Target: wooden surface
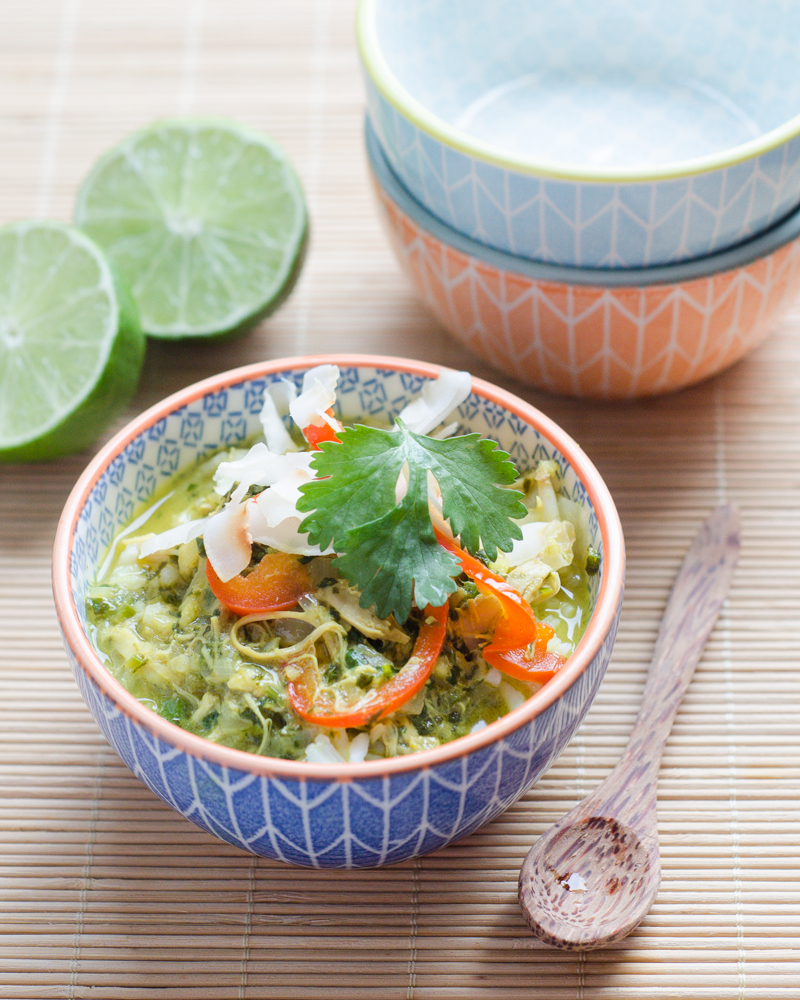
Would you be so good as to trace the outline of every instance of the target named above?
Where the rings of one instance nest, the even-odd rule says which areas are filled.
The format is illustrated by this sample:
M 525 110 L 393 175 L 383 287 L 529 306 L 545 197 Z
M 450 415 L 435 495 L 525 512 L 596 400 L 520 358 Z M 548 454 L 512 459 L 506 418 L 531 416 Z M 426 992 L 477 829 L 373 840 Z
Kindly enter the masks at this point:
M 354 42 L 352 0 L 29 0 L 0 7 L 0 222 L 40 215 L 69 220 L 76 187 L 98 154 L 135 127 L 178 113 L 230 116 L 268 132 L 288 150 L 304 182 L 313 224 L 310 251 L 300 283 L 282 310 L 243 340 L 216 346 L 150 345 L 142 386 L 129 415 L 200 377 L 251 361 L 331 349 L 397 354 L 464 368 L 522 394 L 567 428 L 596 463 L 617 500 L 628 544 L 627 590 L 618 640 L 607 678 L 583 727 L 548 775 L 502 817 L 456 846 L 406 866 L 366 873 L 302 871 L 246 856 L 201 833 L 149 793 L 107 747 L 78 694 L 62 649 L 49 591 L 50 552 L 59 512 L 89 454 L 46 464 L 0 468 L 0 998 L 299 998 L 303 1000 L 600 1000 L 797 998 L 800 994 L 800 677 L 800 302 L 756 353 L 718 379 L 668 398 L 636 404 L 601 405 L 554 397 L 505 381 L 464 355 L 417 303 L 397 267 L 377 222 L 362 150 L 363 95 Z M 689 542 L 712 506 L 729 499 L 743 511 L 743 549 L 733 587 L 673 726 L 660 771 L 658 811 L 663 871 L 661 889 L 647 918 L 630 938 L 608 950 L 573 954 L 547 949 L 530 934 L 517 904 L 519 865 L 532 841 L 609 773 L 629 737 L 666 596 Z

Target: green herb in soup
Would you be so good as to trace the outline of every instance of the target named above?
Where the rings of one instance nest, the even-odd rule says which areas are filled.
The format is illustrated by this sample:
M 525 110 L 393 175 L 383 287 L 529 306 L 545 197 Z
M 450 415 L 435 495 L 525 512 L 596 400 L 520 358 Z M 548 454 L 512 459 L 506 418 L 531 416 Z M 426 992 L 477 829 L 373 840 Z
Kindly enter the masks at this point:
M 123 686 L 162 717 L 205 739 L 252 753 L 313 762 L 370 760 L 428 749 L 479 729 L 522 703 L 563 665 L 583 634 L 590 612 L 588 574 L 599 570 L 599 555 L 588 546 L 587 511 L 560 495 L 556 463 L 543 462 L 520 478 L 504 452 L 475 435 L 429 437 L 470 390 L 465 373 L 449 373 L 401 413 L 395 429 L 345 428 L 331 416 L 337 370 L 324 365 L 307 373 L 300 396 L 281 386 L 267 393 L 262 420 L 266 441 L 207 457 L 180 475 L 118 539 L 99 581 L 89 589 L 87 609 L 96 646 Z M 300 436 L 288 435 L 279 411 L 287 404 Z

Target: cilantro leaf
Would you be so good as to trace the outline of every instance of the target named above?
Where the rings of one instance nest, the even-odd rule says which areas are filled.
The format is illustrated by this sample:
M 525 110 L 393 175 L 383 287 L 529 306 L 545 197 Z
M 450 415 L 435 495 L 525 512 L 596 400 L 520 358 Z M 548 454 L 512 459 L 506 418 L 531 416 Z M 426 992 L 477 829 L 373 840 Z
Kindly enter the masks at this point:
M 374 604 L 378 616 L 384 618 L 393 613 L 399 622 L 404 622 L 410 615 L 412 595 L 420 607 L 430 604 L 435 607 L 441 606 L 456 588 L 454 578 L 460 570 L 456 559 L 438 544 L 432 529 L 426 503 L 424 512 L 404 498 L 403 502 L 378 519 L 351 530 L 344 536 L 343 547 L 345 554 L 337 558 L 334 564 L 347 579 L 361 590 L 360 603 L 366 608 Z M 413 591 L 408 577 L 413 572 Z
M 396 506 L 395 485 L 406 458 L 396 446 L 394 433 L 358 425 L 338 433 L 342 443 L 323 442 L 312 464 L 318 480 L 300 488 L 305 497 L 296 504 L 299 511 L 317 511 L 301 523 L 300 530 L 309 533 L 309 541 L 325 550 L 332 542 L 338 551 L 343 537 L 349 530 L 381 516 Z
M 419 607 L 441 605 L 455 588 L 458 563 L 436 540 L 428 507 L 428 471 L 435 477 L 443 497 L 443 514 L 464 548 L 474 554 L 483 546 L 489 558 L 496 558 L 498 548 L 508 550 L 523 533 L 511 518 L 522 518 L 527 511 L 516 491 L 501 488 L 514 482 L 517 470 L 495 443 L 474 434 L 442 440 L 412 433 L 398 420 L 394 431 L 386 431 L 359 425 L 339 433 L 340 442 L 324 442 L 312 463 L 318 479 L 302 487 L 298 510 L 309 513 L 299 528 L 308 533 L 310 542 L 325 548 L 332 544 L 339 555 L 334 564 L 360 592 L 363 607 L 375 606 L 377 615 L 406 621 L 413 599 Z M 406 492 L 398 504 L 395 487 L 404 466 L 409 474 Z
M 521 529 L 510 519 L 523 517 L 528 513 L 517 491 L 499 488 L 495 483 L 510 485 L 517 477 L 517 470 L 505 452 L 501 451 L 493 441 L 481 438 L 477 433 L 455 438 L 439 440 L 406 432 L 415 442 L 414 458 L 421 463 L 427 460 L 442 493 L 444 518 L 449 521 L 453 532 L 460 540 L 461 546 L 474 555 L 482 547 L 491 560 L 497 558 L 497 549 L 510 550 L 514 540 L 522 538 Z

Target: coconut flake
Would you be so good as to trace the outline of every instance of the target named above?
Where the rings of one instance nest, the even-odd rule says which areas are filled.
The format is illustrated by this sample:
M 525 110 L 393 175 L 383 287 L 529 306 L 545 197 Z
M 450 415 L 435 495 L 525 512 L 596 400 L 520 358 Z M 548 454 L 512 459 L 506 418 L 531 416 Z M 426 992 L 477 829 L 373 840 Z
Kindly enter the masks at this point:
M 444 440 L 452 436 L 458 429 L 459 424 L 458 424 L 457 420 L 446 425 L 431 432 L 430 437 L 440 440 Z
M 363 732 L 356 735 L 350 742 L 348 759 L 350 763 L 360 762 L 364 760 L 369 749 L 370 741 L 370 734 Z
M 301 533 L 299 529 L 305 515 L 298 513 L 296 505 L 301 495 L 300 487 L 313 479 L 310 472 L 299 467 L 286 474 L 280 481 L 247 502 L 250 534 L 253 541 L 289 553 L 301 555 L 314 555 L 331 554 L 334 550 L 330 547 L 324 551 L 317 545 L 309 544 L 307 533 Z
M 506 681 L 502 681 L 499 687 L 500 694 L 504 699 L 509 710 L 513 710 L 523 704 L 527 697 Z
M 294 469 L 309 469 L 314 455 L 310 452 L 294 452 L 286 454 L 279 454 L 272 451 L 262 441 L 251 447 L 242 458 L 220 464 L 214 475 L 214 488 L 219 495 L 224 496 L 238 483 L 238 487 L 230 499 L 232 503 L 239 503 L 251 486 L 271 486 Z
M 349 761 L 350 742 L 345 728 L 337 728 L 333 729 L 333 734 L 330 738 L 333 746 L 344 761 Z
M 246 503 L 228 505 L 207 520 L 203 534 L 203 539 L 207 557 L 220 580 L 226 582 L 241 573 L 250 562 L 252 541 L 249 529 Z
M 409 465 L 406 460 L 401 467 L 395 487 L 395 498 L 396 504 L 400 504 L 407 493 L 409 482 Z
M 303 381 L 302 392 L 308 392 L 318 382 L 322 384 L 331 394 L 335 395 L 335 389 L 339 379 L 340 371 L 337 365 L 333 364 L 323 364 L 309 369 L 305 372 Z
M 447 538 L 455 542 L 456 540 L 450 525 L 443 517 L 443 500 L 440 488 L 431 471 L 427 471 L 428 501 L 429 511 L 433 527 Z
M 272 453 L 279 454 L 297 451 L 297 447 L 286 428 L 282 418 L 290 412 L 291 404 L 297 396 L 297 390 L 295 384 L 287 379 L 282 379 L 269 385 L 265 393 L 264 402 L 259 418 L 262 426 L 267 446 Z
M 420 395 L 404 407 L 399 416 L 408 429 L 419 434 L 427 434 L 442 423 L 470 394 L 473 380 L 468 372 L 443 369 L 437 379 L 429 381 L 425 384 Z
M 346 762 L 344 757 L 338 751 L 330 739 L 326 734 L 318 734 L 313 743 L 306 746 L 306 760 L 313 763 L 330 763 L 337 764 Z
M 484 680 L 493 686 L 498 687 L 502 681 L 502 675 L 498 669 L 492 667 L 488 670 Z
M 254 500 L 269 527 L 276 527 L 288 518 L 302 519 L 297 509 L 297 504 L 301 496 L 300 487 L 312 481 L 312 478 L 306 470 L 296 469 L 289 472 L 271 487 L 258 495 Z
M 290 411 L 292 418 L 301 430 L 310 425 L 319 426 L 327 424 L 335 430 L 340 429 L 340 425 L 325 412 L 332 407 L 336 400 L 336 386 L 339 376 L 339 368 L 335 365 L 320 365 L 308 370 L 305 374 L 301 394 L 291 402 Z
M 157 552 L 169 550 L 201 536 L 209 519 L 204 517 L 179 524 L 160 533 L 146 535 L 137 540 L 138 546 L 138 558 L 144 558 Z
M 236 482 L 240 483 L 229 503 L 220 511 L 208 517 L 181 524 L 157 535 L 144 536 L 139 543 L 138 556 L 143 558 L 159 551 L 171 548 L 203 535 L 208 558 L 223 583 L 239 573 L 249 564 L 253 541 L 285 552 L 306 555 L 332 554 L 332 546 L 323 552 L 319 546 L 310 545 L 306 534 L 298 531 L 304 516 L 297 511 L 296 505 L 301 495 L 299 487 L 313 480 L 311 465 L 314 455 L 308 451 L 276 455 L 262 443 L 256 445 L 241 459 L 221 464 L 214 488 L 227 492 Z M 242 504 L 241 498 L 251 485 L 267 485 L 266 490 Z
M 330 739 L 331 746 L 338 754 L 343 762 L 358 762 L 364 759 L 369 748 L 370 738 L 368 733 L 357 734 L 351 741 L 348 737 L 346 728 L 336 728 L 333 735 Z

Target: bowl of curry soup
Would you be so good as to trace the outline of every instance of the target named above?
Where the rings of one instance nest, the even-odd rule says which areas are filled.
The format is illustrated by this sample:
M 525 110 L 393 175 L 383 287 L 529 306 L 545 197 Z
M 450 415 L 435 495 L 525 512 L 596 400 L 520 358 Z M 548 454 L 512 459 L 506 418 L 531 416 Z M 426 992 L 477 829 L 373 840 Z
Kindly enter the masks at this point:
M 126 765 L 157 795 L 200 828 L 249 853 L 308 867 L 375 867 L 401 862 L 447 846 L 489 822 L 522 795 L 554 763 L 590 707 L 610 658 L 621 607 L 625 560 L 621 524 L 607 487 L 582 449 L 550 419 L 520 398 L 467 374 L 408 359 L 343 355 L 281 359 L 241 368 L 185 388 L 137 417 L 91 460 L 65 505 L 54 546 L 53 577 L 57 613 L 73 674 L 95 721 Z

